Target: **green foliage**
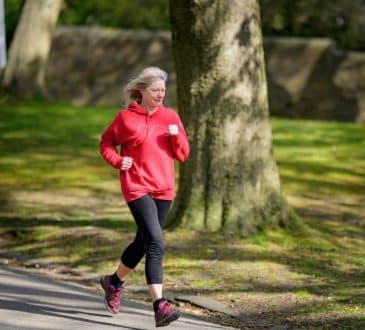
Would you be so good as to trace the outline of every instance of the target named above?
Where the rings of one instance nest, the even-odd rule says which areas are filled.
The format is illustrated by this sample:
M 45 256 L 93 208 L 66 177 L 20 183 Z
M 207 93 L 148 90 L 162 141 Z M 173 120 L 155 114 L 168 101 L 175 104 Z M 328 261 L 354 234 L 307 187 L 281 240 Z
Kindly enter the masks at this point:
M 268 35 L 289 36 L 318 37 L 328 37 L 334 39 L 341 48 L 348 49 L 352 49 L 365 50 L 365 4 L 363 0 L 298 0 L 294 1 L 290 0 L 260 0 L 262 23 L 264 34 Z
M 299 0 L 295 1 L 289 0 L 260 0 L 261 18 L 264 35 L 315 37 L 327 37 L 335 39 L 339 46 L 345 49 L 365 50 L 365 5 L 363 0 Z M 64 7 L 60 14 L 59 23 L 67 25 L 92 25 L 134 29 L 166 30 L 170 29 L 169 14 L 169 0 L 106 0 L 102 1 L 96 0 L 81 1 L 77 0 L 64 0 Z M 5 0 L 6 37 L 9 45 L 15 29 L 22 5 L 25 0 Z
M 102 0 L 104 1 L 94 0 L 83 1 L 75 0 L 65 0 L 65 6 L 60 16 L 60 23 L 68 25 L 93 25 L 135 29 L 165 30 L 169 29 L 168 4 L 168 0 Z
M 13 37 L 19 17 L 23 3 L 26 1 L 24 0 L 6 0 L 4 1 L 5 11 L 5 24 L 6 34 L 7 46 L 9 47 L 11 41 Z
M 104 26 L 121 28 L 134 29 L 165 30 L 169 30 L 168 0 L 102 0 L 104 1 L 94 0 L 83 1 L 75 0 L 64 0 L 64 5 L 59 18 L 59 24 L 68 25 Z M 7 45 L 9 46 L 16 28 L 16 25 L 20 15 L 22 6 L 25 0 L 5 0 L 5 16 Z

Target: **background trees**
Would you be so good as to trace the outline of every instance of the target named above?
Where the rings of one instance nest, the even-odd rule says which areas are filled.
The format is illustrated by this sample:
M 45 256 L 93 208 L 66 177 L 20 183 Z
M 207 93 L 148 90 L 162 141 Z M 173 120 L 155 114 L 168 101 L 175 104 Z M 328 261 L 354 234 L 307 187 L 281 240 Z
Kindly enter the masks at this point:
M 352 49 L 365 50 L 365 2 L 362 0 L 338 0 L 334 1 L 328 0 L 260 0 L 262 17 L 262 27 L 265 34 L 272 35 L 276 35 L 312 37 L 329 37 L 335 39 L 339 47 L 346 49 Z
M 102 1 L 98 0 L 78 1 L 80 0 L 66 0 L 64 9 L 60 19 L 61 24 L 91 25 L 110 26 L 136 29 L 140 28 L 152 30 L 160 29 L 161 30 L 169 30 L 169 23 L 168 0 L 137 0 L 133 1 L 127 0 L 106 0 Z
M 260 0 L 263 35 L 278 35 L 316 37 L 320 36 L 334 38 L 341 47 L 347 49 L 365 50 L 365 36 L 363 32 L 365 28 L 365 4 L 363 0 L 299 0 L 295 1 L 289 0 Z M 125 0 L 106 0 L 102 1 L 94 0 L 85 1 L 65 0 L 65 5 L 60 17 L 60 24 L 95 25 L 112 26 L 126 28 L 169 29 L 168 0 L 137 0 L 133 1 Z M 7 40 L 10 41 L 13 33 L 23 0 L 5 0 Z
M 3 78 L 3 85 L 9 89 L 13 94 L 25 97 L 29 95 L 40 94 L 46 95 L 45 80 L 45 65 L 47 61 L 52 39 L 53 28 L 56 24 L 63 0 L 27 0 L 22 8 L 22 13 L 19 19 L 15 34 L 10 47 L 8 59 Z

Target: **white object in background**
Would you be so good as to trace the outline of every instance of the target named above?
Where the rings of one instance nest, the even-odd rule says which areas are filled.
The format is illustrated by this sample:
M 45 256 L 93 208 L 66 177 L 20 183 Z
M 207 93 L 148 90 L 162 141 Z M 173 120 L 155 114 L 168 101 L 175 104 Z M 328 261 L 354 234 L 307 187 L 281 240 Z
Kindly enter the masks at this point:
M 6 65 L 6 43 L 5 24 L 4 5 L 4 0 L 0 0 L 0 70 L 4 68 Z

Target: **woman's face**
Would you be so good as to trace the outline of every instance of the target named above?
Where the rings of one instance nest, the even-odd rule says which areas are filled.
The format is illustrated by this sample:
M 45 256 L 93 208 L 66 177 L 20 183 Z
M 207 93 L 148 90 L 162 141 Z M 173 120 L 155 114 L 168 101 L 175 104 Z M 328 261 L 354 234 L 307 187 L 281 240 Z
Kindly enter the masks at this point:
M 140 91 L 142 95 L 142 103 L 150 109 L 155 108 L 162 105 L 165 95 L 165 81 L 164 81 L 160 79 L 152 82 L 153 83 L 146 88 Z

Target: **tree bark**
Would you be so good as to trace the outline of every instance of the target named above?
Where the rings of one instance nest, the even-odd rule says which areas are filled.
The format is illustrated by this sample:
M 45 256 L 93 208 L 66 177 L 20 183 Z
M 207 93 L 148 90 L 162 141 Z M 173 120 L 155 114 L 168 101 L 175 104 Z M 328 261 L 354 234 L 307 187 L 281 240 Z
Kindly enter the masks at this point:
M 0 0 L 0 78 L 1 76 L 2 69 L 6 66 L 6 41 L 5 22 L 4 15 L 5 17 L 4 8 L 4 0 Z
M 191 145 L 191 153 L 188 161 L 180 167 L 179 190 L 167 223 L 167 227 L 184 226 L 250 234 L 255 232 L 267 225 L 282 225 L 290 223 L 293 217 L 281 193 L 279 176 L 273 153 L 269 117 L 267 87 L 264 63 L 262 34 L 261 34 L 258 0 L 192 0 L 186 1 L 170 0 L 170 10 L 173 51 L 177 80 L 178 109 L 187 128 Z
M 13 40 L 10 46 L 9 53 L 8 62 L 5 69 L 3 80 L 3 85 L 13 93 L 18 96 L 27 97 L 36 94 L 46 95 L 45 78 L 45 72 L 52 39 L 52 34 L 60 12 L 62 4 L 62 0 L 27 0 L 23 7 L 19 22 L 17 26 Z

